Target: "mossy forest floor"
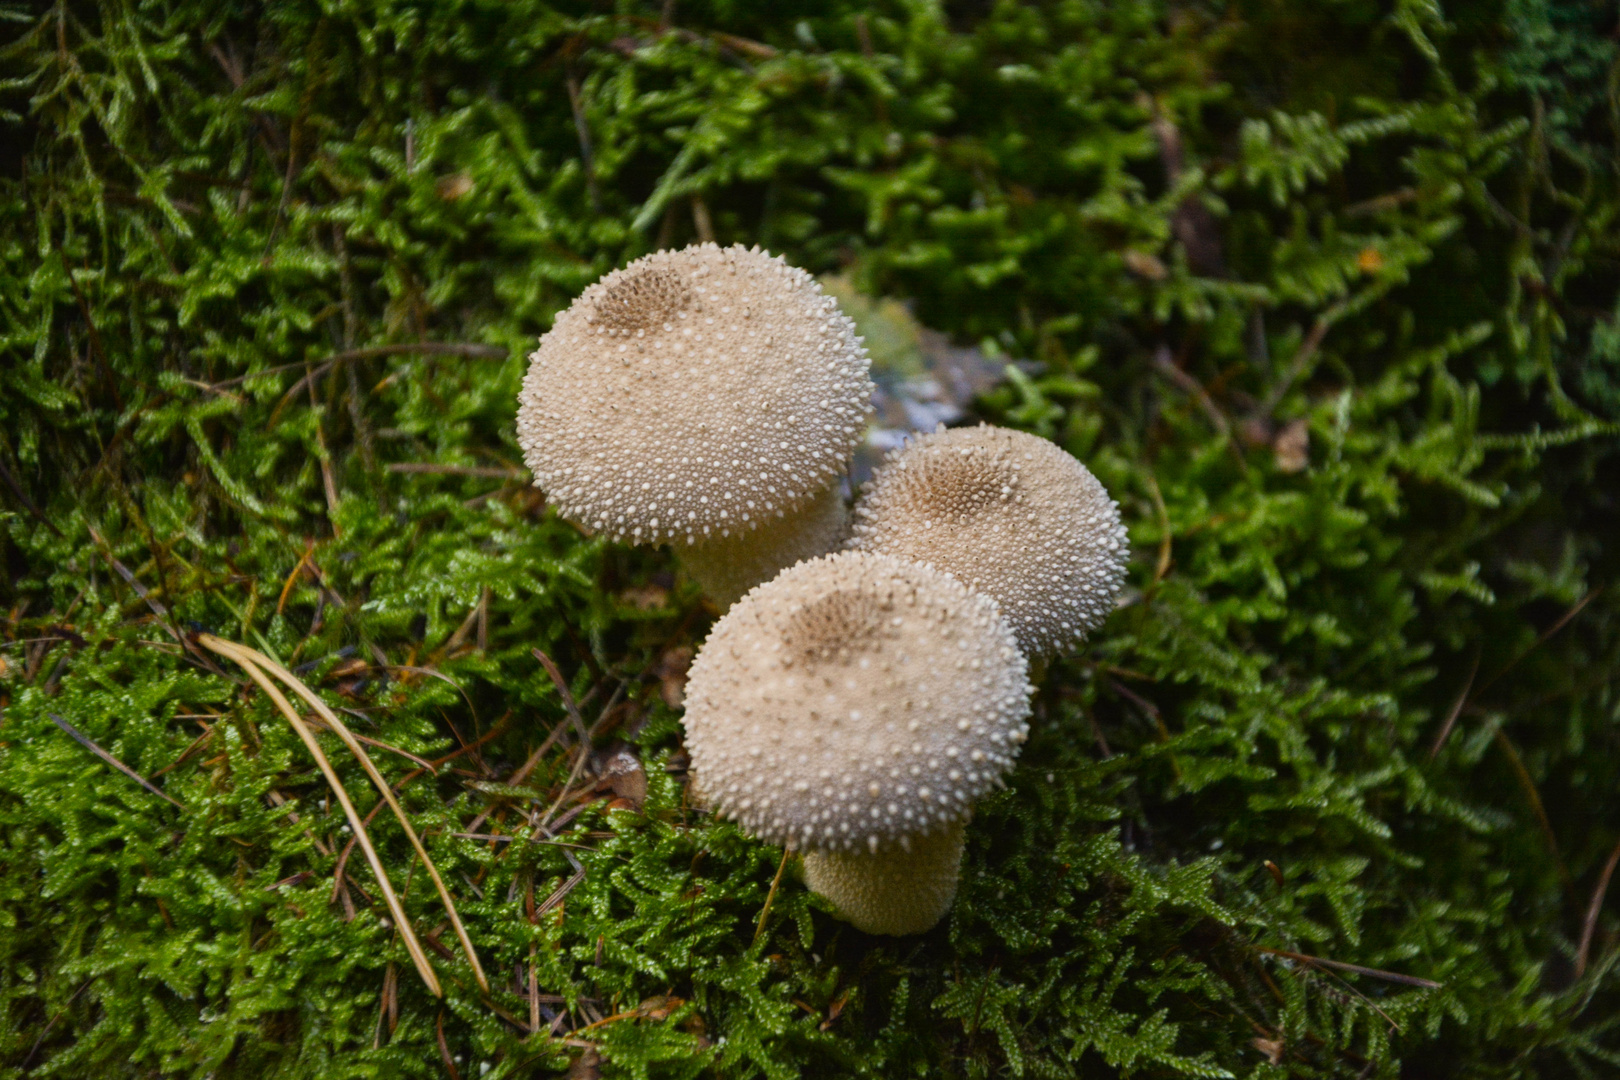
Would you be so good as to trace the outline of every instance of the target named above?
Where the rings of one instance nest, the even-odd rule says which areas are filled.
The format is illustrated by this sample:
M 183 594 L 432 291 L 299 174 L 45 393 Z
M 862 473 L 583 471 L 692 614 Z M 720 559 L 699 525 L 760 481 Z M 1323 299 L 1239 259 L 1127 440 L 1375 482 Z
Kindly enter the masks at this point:
M 66 0 L 0 6 L 0 1077 L 141 1077 L 1615 1077 L 1620 1060 L 1620 72 L 1614 3 L 1583 0 L 1065 0 L 1061 2 L 354 0 L 350 3 Z M 999 375 L 972 412 L 1053 438 L 1091 467 L 1121 502 L 1134 549 L 1126 597 L 1086 650 L 1044 672 L 1021 765 L 972 823 L 962 893 L 946 924 L 912 940 L 867 938 L 836 921 L 787 874 L 767 906 L 780 855 L 686 804 L 678 705 L 684 667 L 714 617 L 661 551 L 627 550 L 581 536 L 529 488 L 513 436 L 515 392 L 532 343 L 585 284 L 642 252 L 707 238 L 767 246 L 856 294 L 894 381 L 954 347 Z M 319 732 L 444 990 L 429 994 L 309 750 L 239 665 L 201 646 L 205 632 L 258 650 L 299 673 L 366 743 L 424 842 L 489 977 L 482 993 L 424 867 L 350 753 Z

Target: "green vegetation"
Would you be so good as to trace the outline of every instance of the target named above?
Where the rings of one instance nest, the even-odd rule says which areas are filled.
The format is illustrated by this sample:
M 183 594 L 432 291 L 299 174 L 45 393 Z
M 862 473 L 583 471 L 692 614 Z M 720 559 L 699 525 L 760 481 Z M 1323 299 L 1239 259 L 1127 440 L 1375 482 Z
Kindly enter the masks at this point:
M 0 1077 L 684 1076 L 1603 1076 L 1620 1065 L 1620 608 L 1620 56 L 1613 4 L 1586 0 L 1054 0 L 1042 3 L 359 0 L 346 4 L 67 0 L 0 10 L 0 404 Z M 662 553 L 604 546 L 552 517 L 521 476 L 512 419 L 525 354 L 554 313 L 604 270 L 712 231 L 911 305 L 921 323 L 1027 366 L 979 402 L 980 415 L 1056 438 L 1120 498 L 1136 549 L 1127 599 L 1085 653 L 1044 673 L 1031 741 L 1007 791 L 980 805 L 958 904 L 945 926 L 914 940 L 868 939 L 785 883 L 754 936 L 780 855 L 687 807 L 679 765 L 679 672 L 711 618 Z M 204 629 L 295 666 L 372 746 L 455 898 L 493 986 L 482 996 L 402 831 L 384 809 L 370 830 L 446 988 L 440 1002 L 419 981 L 308 751 L 242 671 L 192 643 Z M 646 769 L 569 786 L 575 731 L 534 649 L 555 660 L 607 760 L 626 746 Z M 321 736 L 363 814 L 378 796 L 332 735 Z M 165 791 L 165 803 L 67 736 L 52 713 Z M 528 831 L 549 811 L 559 844 L 467 838 Z

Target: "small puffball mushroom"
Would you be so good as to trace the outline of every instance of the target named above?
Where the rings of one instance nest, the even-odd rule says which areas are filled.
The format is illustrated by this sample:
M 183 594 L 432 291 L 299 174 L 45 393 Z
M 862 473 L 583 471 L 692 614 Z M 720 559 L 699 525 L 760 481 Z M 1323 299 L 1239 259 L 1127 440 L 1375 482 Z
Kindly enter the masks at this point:
M 905 557 L 940 569 L 996 602 L 1030 660 L 1046 659 L 1077 644 L 1108 615 L 1124 580 L 1129 547 L 1117 505 L 1085 466 L 1048 440 L 1014 430 L 982 425 L 918 435 L 888 455 L 858 500 L 849 548 Z
M 708 244 L 644 256 L 587 288 L 541 339 L 519 394 L 518 436 L 527 464 L 561 516 L 616 540 L 637 543 L 675 542 L 701 563 L 700 548 L 751 536 L 757 583 L 804 555 L 798 535 L 827 514 L 823 497 L 837 480 L 864 428 L 872 390 L 867 356 L 851 322 L 809 274 L 759 250 Z M 786 542 L 792 550 L 770 557 L 770 546 Z
M 684 722 L 695 781 L 712 809 L 761 839 L 806 851 L 806 872 L 858 928 L 878 933 L 919 933 L 938 921 L 950 904 L 961 852 L 959 833 L 976 799 L 1000 785 L 1026 736 L 1030 693 L 1026 661 L 993 604 L 942 572 L 906 560 L 861 552 L 843 552 L 797 564 L 746 595 L 716 624 L 690 669 Z

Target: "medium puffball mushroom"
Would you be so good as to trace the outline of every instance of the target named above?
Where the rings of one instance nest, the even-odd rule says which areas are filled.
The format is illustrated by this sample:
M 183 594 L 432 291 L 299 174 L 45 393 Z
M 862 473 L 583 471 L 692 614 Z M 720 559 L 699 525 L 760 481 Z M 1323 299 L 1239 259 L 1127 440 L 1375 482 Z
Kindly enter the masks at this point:
M 712 809 L 759 838 L 805 851 L 807 880 L 859 929 L 894 934 L 922 932 L 941 919 L 954 895 L 964 824 L 976 799 L 1000 784 L 1026 737 L 1030 693 L 1026 661 L 993 604 L 940 571 L 903 559 L 860 552 L 842 552 L 795 565 L 747 594 L 716 624 L 690 669 L 684 721 L 695 780 Z
M 1058 654 L 1079 642 L 1107 616 L 1124 581 L 1128 547 L 1117 504 L 1084 465 L 1048 440 L 1014 430 L 984 425 L 919 435 L 889 454 L 860 496 L 849 548 L 915 559 L 943 571 L 995 601 L 1032 661 Z
M 704 548 L 747 543 L 758 577 L 743 584 L 721 582 L 737 593 L 805 555 L 801 534 L 807 531 L 835 545 L 841 529 L 826 529 L 830 491 L 864 428 L 872 391 L 867 356 L 849 321 L 809 274 L 761 251 L 708 244 L 644 256 L 587 288 L 541 339 L 520 393 L 518 435 L 527 464 L 561 516 L 615 539 L 635 543 L 675 542 L 701 584 L 717 561 Z M 737 561 L 721 554 L 722 570 Z

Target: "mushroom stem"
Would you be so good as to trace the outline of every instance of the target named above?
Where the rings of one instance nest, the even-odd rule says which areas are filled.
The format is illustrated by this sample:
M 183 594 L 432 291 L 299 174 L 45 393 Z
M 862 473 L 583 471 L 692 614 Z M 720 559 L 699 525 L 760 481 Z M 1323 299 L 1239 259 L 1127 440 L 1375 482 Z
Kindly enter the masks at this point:
M 795 510 L 770 517 L 751 530 L 722 537 L 716 533 L 696 543 L 675 545 L 679 560 L 696 583 L 724 611 L 755 586 L 772 579 L 784 569 L 803 560 L 826 554 L 841 546 L 849 531 L 849 514 L 838 485 L 832 485 Z
M 866 851 L 807 851 L 804 856 L 805 885 L 832 902 L 839 916 L 866 933 L 894 935 L 920 934 L 936 925 L 949 910 L 957 890 L 964 849 L 966 818 L 926 835 L 910 837 L 909 850 L 894 847 L 871 854 Z

